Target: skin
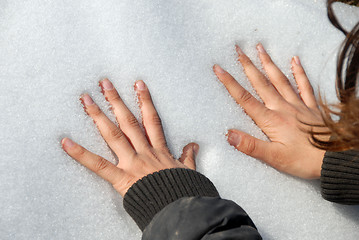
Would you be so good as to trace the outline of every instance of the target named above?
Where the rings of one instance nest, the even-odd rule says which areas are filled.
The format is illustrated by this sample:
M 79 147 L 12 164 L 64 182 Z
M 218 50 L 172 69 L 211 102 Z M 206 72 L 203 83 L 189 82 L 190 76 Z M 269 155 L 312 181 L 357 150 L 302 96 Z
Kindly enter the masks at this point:
M 119 163 L 115 165 L 102 157 L 91 152 L 68 138 L 61 139 L 62 147 L 67 154 L 80 163 L 104 179 L 111 183 L 116 190 L 123 196 L 135 182 L 147 175 L 164 169 L 175 168 L 187 168 L 195 170 L 195 155 L 198 153 L 199 147 L 196 143 L 190 143 L 184 147 L 182 155 L 179 160 L 174 159 L 167 146 L 160 119 L 154 106 L 148 89 L 143 81 L 137 81 L 135 85 L 135 90 L 138 97 L 142 115 L 144 132 L 141 128 L 140 124 L 123 102 L 116 90 L 108 79 L 103 79 L 99 84 L 106 99 L 110 104 L 117 120 L 117 125 L 109 119 L 94 102 L 88 94 L 82 95 L 80 99 L 84 105 L 84 109 L 89 116 L 93 119 L 102 136 L 109 146 L 118 157 Z
M 252 157 L 259 159 L 280 171 L 291 175 L 306 179 L 316 179 L 320 177 L 322 161 L 325 151 L 315 148 L 309 141 L 310 135 L 305 131 L 309 128 L 300 121 L 315 124 L 323 124 L 323 122 L 317 102 L 313 92 L 313 89 L 297 56 L 293 57 L 291 62 L 293 74 L 299 91 L 299 96 L 294 90 L 288 79 L 273 62 L 261 44 L 257 44 L 257 48 L 259 57 L 268 78 L 260 71 L 255 66 L 237 45 L 236 50 L 238 54 L 238 60 L 241 64 L 247 77 L 263 102 L 259 101 L 241 86 L 229 73 L 225 71 L 218 65 L 214 65 L 213 68 L 215 74 L 234 99 L 255 122 L 271 141 L 264 141 L 251 136 L 244 132 L 234 129 L 229 130 L 228 135 L 228 142 L 238 150 Z M 326 127 L 318 130 L 327 131 Z
M 228 142 L 238 150 L 248 155 L 261 160 L 280 171 L 302 178 L 309 179 L 319 178 L 323 159 L 324 151 L 313 147 L 309 140 L 309 135 L 305 130 L 309 128 L 299 121 L 315 124 L 323 124 L 319 109 L 312 88 L 298 57 L 293 57 L 291 64 L 299 92 L 299 96 L 294 90 L 287 78 L 273 62 L 261 44 L 257 44 L 257 50 L 263 67 L 269 79 L 263 75 L 237 45 L 236 48 L 239 61 L 252 85 L 262 99 L 263 103 L 258 100 L 247 91 L 228 73 L 218 65 L 214 65 L 213 69 L 218 78 L 223 84 L 234 99 L 256 123 L 271 141 L 264 141 L 251 136 L 244 132 L 234 129 L 228 130 Z M 117 120 L 117 124 L 112 122 L 93 101 L 87 93 L 80 97 L 86 112 L 94 121 L 104 139 L 120 160 L 116 166 L 102 157 L 91 152 L 68 138 L 61 139 L 62 147 L 68 155 L 110 183 L 123 196 L 135 182 L 147 175 L 167 168 L 187 168 L 195 170 L 195 157 L 200 147 L 195 143 L 191 143 L 185 146 L 182 155 L 178 161 L 174 159 L 167 146 L 160 119 L 154 106 L 148 89 L 143 81 L 136 82 L 135 87 L 139 101 L 142 115 L 144 132 L 142 130 L 140 124 L 123 102 L 116 90 L 108 79 L 103 79 L 99 84 L 106 99 L 110 104 Z

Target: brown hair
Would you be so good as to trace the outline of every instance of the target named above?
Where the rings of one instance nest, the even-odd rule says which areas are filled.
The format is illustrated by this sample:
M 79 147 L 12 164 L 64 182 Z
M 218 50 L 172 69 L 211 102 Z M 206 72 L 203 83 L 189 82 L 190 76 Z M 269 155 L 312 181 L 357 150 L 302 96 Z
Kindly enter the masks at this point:
M 311 141 L 313 145 L 321 149 L 333 151 L 339 151 L 353 149 L 359 149 L 359 106 L 358 85 L 359 63 L 359 21 L 350 32 L 346 31 L 338 21 L 333 11 L 332 5 L 337 0 L 328 0 L 327 3 L 328 18 L 334 26 L 346 35 L 346 38 L 342 44 L 337 60 L 336 81 L 336 93 L 340 103 L 334 104 L 327 104 L 320 96 L 319 103 L 325 126 L 311 125 L 313 127 L 327 127 L 330 131 L 316 131 L 312 129 L 310 132 L 311 136 Z M 321 140 L 321 135 L 329 135 L 332 137 L 327 141 Z

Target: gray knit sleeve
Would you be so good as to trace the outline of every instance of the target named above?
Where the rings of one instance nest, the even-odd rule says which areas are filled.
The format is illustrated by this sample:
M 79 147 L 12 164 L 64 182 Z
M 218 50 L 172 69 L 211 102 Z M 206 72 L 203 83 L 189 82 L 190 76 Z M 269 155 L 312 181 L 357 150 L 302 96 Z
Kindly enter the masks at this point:
M 208 178 L 196 171 L 182 168 L 175 168 L 173 169 L 168 169 L 153 173 L 146 176 L 132 185 L 125 195 L 123 204 L 126 211 L 131 216 L 142 231 L 146 227 L 156 214 L 169 204 L 183 197 L 220 197 L 214 185 Z
M 323 162 L 321 173 L 321 191 L 323 198 L 329 201 L 338 203 L 343 204 L 359 204 L 359 151 L 349 150 L 351 151 L 335 152 L 326 152 L 324 157 Z

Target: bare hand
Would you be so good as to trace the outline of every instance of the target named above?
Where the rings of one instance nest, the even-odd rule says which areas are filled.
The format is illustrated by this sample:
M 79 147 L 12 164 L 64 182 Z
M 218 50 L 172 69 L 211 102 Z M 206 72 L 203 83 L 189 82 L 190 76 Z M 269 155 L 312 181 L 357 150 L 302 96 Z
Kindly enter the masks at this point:
M 167 147 L 165 137 L 162 128 L 161 121 L 153 104 L 151 98 L 148 88 L 143 81 L 137 81 L 135 88 L 138 96 L 143 119 L 144 133 L 141 128 L 137 120 L 125 105 L 109 80 L 105 78 L 100 84 L 106 99 L 111 105 L 119 126 L 112 122 L 93 101 L 88 94 L 84 94 L 81 98 L 84 108 L 87 113 L 94 121 L 104 139 L 117 156 L 119 160 L 117 167 L 107 160 L 89 151 L 67 138 L 62 139 L 62 147 L 70 156 L 89 169 L 112 184 L 115 189 L 123 196 L 124 196 L 129 188 L 138 180 L 149 174 L 165 169 L 174 168 L 188 168 L 195 170 L 195 162 L 194 158 L 200 147 L 194 143 L 190 143 L 184 147 L 182 156 L 178 161 L 174 159 Z
M 291 62 L 292 66 L 293 74 L 297 83 L 299 96 L 294 90 L 287 78 L 273 62 L 261 44 L 257 44 L 257 50 L 263 67 L 267 74 L 269 80 L 259 71 L 247 56 L 236 46 L 238 58 L 244 69 L 245 73 L 256 91 L 263 101 L 263 104 L 255 98 L 238 83 L 230 74 L 225 71 L 218 65 L 214 65 L 214 72 L 227 89 L 236 102 L 242 106 L 245 111 L 255 122 L 267 136 L 271 142 L 260 140 L 241 131 L 233 129 L 228 131 L 228 140 L 230 144 L 240 151 L 248 155 L 261 160 L 280 171 L 299 177 L 308 179 L 319 178 L 324 154 L 324 151 L 312 146 L 309 140 L 309 134 L 302 130 L 309 127 L 301 123 L 322 124 L 323 122 L 313 91 L 312 87 L 306 75 L 298 57 L 294 57 Z

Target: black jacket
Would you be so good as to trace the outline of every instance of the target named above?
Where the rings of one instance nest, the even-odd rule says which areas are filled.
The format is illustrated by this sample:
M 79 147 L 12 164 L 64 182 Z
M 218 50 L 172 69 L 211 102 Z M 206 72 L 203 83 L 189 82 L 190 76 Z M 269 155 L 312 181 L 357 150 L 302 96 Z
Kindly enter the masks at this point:
M 124 199 L 124 207 L 144 233 L 142 239 L 155 240 L 162 240 L 181 239 L 185 240 L 198 239 L 206 239 L 210 240 L 225 239 L 262 239 L 254 224 L 244 210 L 235 203 L 227 200 L 221 199 L 214 185 L 203 175 L 193 170 L 176 168 L 178 169 L 167 169 L 148 175 L 134 184 L 127 192 Z

